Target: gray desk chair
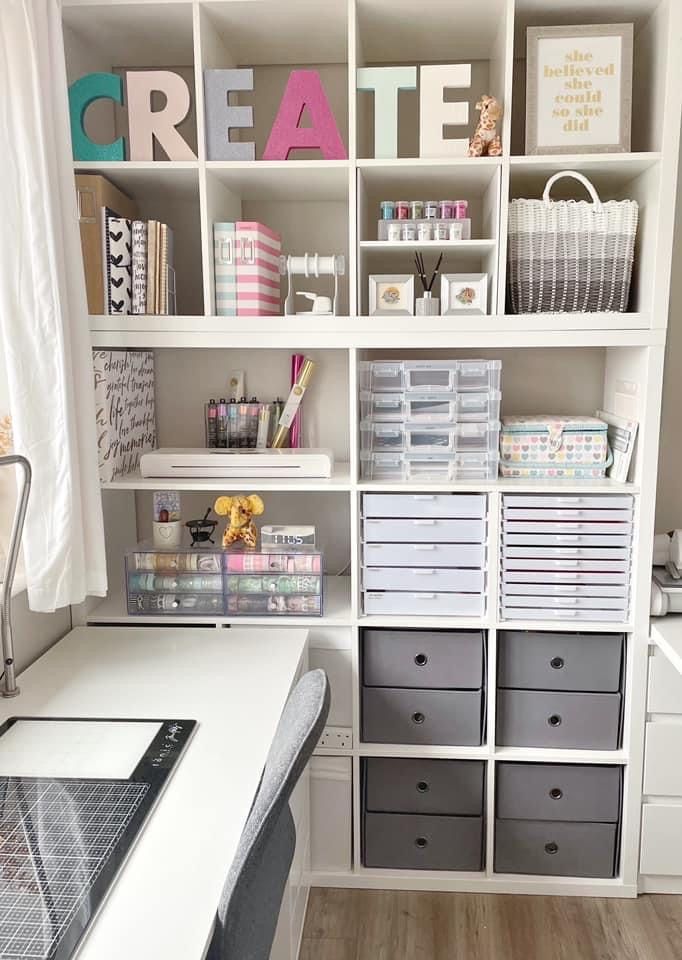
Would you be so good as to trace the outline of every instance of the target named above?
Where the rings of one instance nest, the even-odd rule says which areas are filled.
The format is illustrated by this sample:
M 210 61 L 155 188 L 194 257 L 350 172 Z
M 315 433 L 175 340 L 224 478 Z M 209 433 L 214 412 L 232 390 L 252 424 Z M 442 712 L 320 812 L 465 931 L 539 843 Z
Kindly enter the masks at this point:
M 261 782 L 224 887 L 217 913 L 216 926 L 206 960 L 268 960 L 275 932 L 282 900 L 295 849 L 296 834 L 289 799 L 320 737 L 329 712 L 330 690 L 326 674 L 321 670 L 313 670 L 304 675 L 293 690 L 285 706 L 265 767 Z

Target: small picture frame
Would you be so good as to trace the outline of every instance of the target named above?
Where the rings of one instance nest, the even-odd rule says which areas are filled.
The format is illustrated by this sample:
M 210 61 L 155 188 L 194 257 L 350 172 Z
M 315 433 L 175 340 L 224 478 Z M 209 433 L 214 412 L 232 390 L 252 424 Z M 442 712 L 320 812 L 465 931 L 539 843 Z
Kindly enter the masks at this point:
M 529 27 L 527 33 L 526 155 L 543 154 L 629 152 L 631 142 L 633 46 L 633 23 Z
M 475 274 L 441 274 L 441 315 L 458 315 L 462 314 L 477 315 L 487 315 L 488 274 L 484 273 Z
M 390 316 L 403 315 L 410 316 L 414 315 L 414 275 L 369 275 L 369 314 L 373 316 Z

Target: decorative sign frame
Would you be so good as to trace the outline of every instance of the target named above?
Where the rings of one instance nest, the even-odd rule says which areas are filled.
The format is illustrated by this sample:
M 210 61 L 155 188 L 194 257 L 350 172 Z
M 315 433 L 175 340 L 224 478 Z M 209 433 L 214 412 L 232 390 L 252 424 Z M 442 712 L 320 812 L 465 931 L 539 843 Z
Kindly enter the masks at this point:
M 631 137 L 633 38 L 633 25 L 629 23 L 569 26 L 529 27 L 527 31 L 526 155 L 540 154 L 629 152 Z

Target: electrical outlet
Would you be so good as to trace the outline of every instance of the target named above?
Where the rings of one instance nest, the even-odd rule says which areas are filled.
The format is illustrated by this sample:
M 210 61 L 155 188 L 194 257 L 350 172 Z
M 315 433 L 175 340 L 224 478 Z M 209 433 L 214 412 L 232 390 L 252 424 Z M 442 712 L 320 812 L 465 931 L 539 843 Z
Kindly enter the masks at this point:
M 347 727 L 327 726 L 324 729 L 318 744 L 318 748 L 336 749 L 352 749 L 352 729 Z

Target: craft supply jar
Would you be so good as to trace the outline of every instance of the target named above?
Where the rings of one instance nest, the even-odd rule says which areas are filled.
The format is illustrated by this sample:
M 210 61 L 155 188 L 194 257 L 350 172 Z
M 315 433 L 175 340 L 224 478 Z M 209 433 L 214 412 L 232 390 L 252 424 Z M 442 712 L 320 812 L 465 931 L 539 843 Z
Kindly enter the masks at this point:
M 463 240 L 463 224 L 461 221 L 455 220 L 448 224 L 448 240 Z
M 454 206 L 453 216 L 457 219 L 467 219 L 468 215 L 468 201 L 464 200 L 459 200 L 454 203 L 453 208 Z
M 449 239 L 449 223 L 446 221 L 442 221 L 438 220 L 434 226 L 435 230 L 435 239 L 439 241 L 444 241 Z
M 393 220 L 395 217 L 395 203 L 392 201 L 380 201 L 380 215 L 382 220 Z
M 438 316 L 440 313 L 440 299 L 432 296 L 431 291 L 424 291 L 423 296 L 416 299 L 415 303 L 416 309 L 416 316 Z
M 409 218 L 409 214 L 410 208 L 408 201 L 397 201 L 395 204 L 395 218 L 399 220 L 405 220 Z
M 424 205 L 423 201 L 419 200 L 414 200 L 410 202 L 410 211 L 411 219 L 416 220 L 422 220 L 424 213 Z
M 452 219 L 454 216 L 454 201 L 444 200 L 439 201 L 439 215 L 440 219 Z
M 438 201 L 425 201 L 424 206 L 424 218 L 430 220 L 438 218 L 438 214 L 439 206 Z
M 417 228 L 415 223 L 411 221 L 407 221 L 402 224 L 401 235 L 401 239 L 404 241 L 415 241 L 417 237 Z
M 395 242 L 401 240 L 401 223 L 395 221 L 388 224 L 387 237 L 388 241 Z
M 421 242 L 434 240 L 433 227 L 432 223 L 427 221 L 425 222 L 420 222 L 417 226 L 417 239 Z

